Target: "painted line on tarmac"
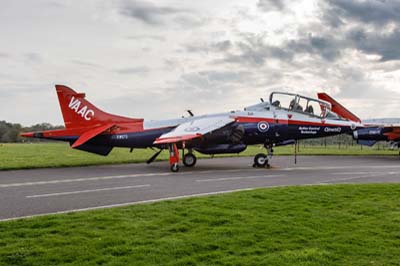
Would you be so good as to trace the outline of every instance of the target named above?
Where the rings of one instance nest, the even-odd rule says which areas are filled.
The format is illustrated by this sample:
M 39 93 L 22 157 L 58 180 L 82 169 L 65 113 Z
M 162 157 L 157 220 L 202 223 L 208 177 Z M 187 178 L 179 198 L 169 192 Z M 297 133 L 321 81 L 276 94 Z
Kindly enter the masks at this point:
M 72 178 L 60 180 L 39 181 L 31 182 L 12 183 L 8 184 L 0 184 L 0 188 L 20 187 L 25 186 L 47 185 L 50 184 L 71 183 L 76 182 L 96 181 L 103 180 L 118 179 L 135 178 L 146 177 L 163 176 L 179 176 L 184 175 L 190 173 L 196 174 L 224 172 L 235 172 L 244 171 L 241 169 L 233 170 L 215 170 L 195 171 L 191 172 L 171 173 L 150 173 L 136 174 L 126 175 L 104 176 L 93 177 L 81 178 Z
M 353 165 L 350 165 L 346 166 L 332 166 L 312 167 L 295 167 L 278 169 L 274 169 L 274 170 L 283 171 L 287 171 L 306 170 L 327 170 L 346 169 L 382 169 L 380 168 L 389 169 L 400 168 L 400 165 L 365 165 L 359 166 Z
M 339 176 L 344 175 L 360 175 L 371 174 L 371 172 L 340 172 L 338 173 L 332 173 L 332 175 L 335 175 Z
M 0 184 L 0 188 L 18 187 L 25 186 L 45 185 L 49 184 L 70 183 L 74 182 L 95 181 L 101 180 L 118 179 L 131 178 L 140 177 L 161 176 L 166 176 L 172 174 L 170 173 L 149 173 L 147 174 L 138 174 L 128 175 L 106 176 L 98 177 L 80 178 L 72 179 L 56 180 L 44 181 L 28 182 L 18 183 L 4 184 Z
M 384 177 L 389 176 L 398 175 L 398 172 L 382 172 L 380 173 L 370 173 L 363 175 L 359 176 L 355 176 L 346 178 L 332 179 L 320 182 L 322 183 L 320 184 L 327 183 L 332 183 L 336 182 L 349 181 L 353 180 L 370 178 L 377 177 Z
M 261 176 L 260 175 L 256 176 L 247 176 L 231 177 L 223 178 L 205 179 L 199 179 L 195 181 L 198 182 L 216 182 L 225 181 L 242 180 L 252 179 L 261 178 L 269 178 L 287 176 L 285 175 L 272 175 L 264 176 L 266 175 Z
M 149 187 L 152 185 L 148 184 L 143 185 L 127 186 L 121 187 L 101 188 L 102 189 L 84 190 L 78 191 L 62 192 L 56 193 L 42 194 L 26 196 L 26 198 L 40 198 L 47 197 L 60 196 L 77 194 L 88 193 L 104 191 L 122 190 L 126 189 L 141 188 Z
M 115 204 L 107 205 L 92 207 L 84 208 L 53 212 L 31 215 L 16 217 L 10 218 L 0 219 L 0 222 L 7 221 L 38 217 L 49 215 L 62 214 L 80 212 L 93 210 L 106 209 L 117 207 L 124 207 L 134 205 L 154 203 L 163 201 L 185 199 L 195 197 L 199 197 L 216 195 L 230 193 L 244 191 L 249 191 L 254 190 L 258 188 L 249 187 L 251 188 L 246 188 L 231 190 L 219 191 L 194 194 L 190 194 L 179 196 L 167 197 L 155 199 L 139 201 L 130 202 Z M 270 186 L 273 187 L 281 187 L 279 186 Z

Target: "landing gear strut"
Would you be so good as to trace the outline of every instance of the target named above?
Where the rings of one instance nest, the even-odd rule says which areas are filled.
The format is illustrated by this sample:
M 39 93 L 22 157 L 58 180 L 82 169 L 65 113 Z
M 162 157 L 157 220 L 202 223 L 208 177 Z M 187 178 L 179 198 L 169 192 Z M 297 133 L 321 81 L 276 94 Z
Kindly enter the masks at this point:
M 257 154 L 254 158 L 254 162 L 253 167 L 259 168 L 263 168 L 265 167 L 269 168 L 271 167 L 269 163 L 273 156 L 273 150 L 272 145 L 265 145 L 266 150 L 267 148 L 268 155 L 261 153 Z
M 169 152 L 170 156 L 169 160 L 170 166 L 170 170 L 173 172 L 178 172 L 179 170 L 179 151 L 176 144 L 169 144 Z

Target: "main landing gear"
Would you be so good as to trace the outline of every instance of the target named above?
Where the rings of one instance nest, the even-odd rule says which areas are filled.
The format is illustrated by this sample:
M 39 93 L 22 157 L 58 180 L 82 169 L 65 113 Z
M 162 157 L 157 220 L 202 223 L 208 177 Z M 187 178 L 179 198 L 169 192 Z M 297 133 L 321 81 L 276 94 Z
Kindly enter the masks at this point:
M 197 159 L 195 155 L 190 151 L 189 152 L 189 153 L 184 155 L 182 159 L 183 163 L 186 167 L 191 167 L 195 166 Z
M 176 144 L 169 144 L 169 152 L 170 156 L 169 160 L 170 166 L 170 170 L 173 172 L 178 172 L 179 170 L 179 151 Z M 183 155 L 182 159 L 183 163 L 186 167 L 192 167 L 196 164 L 197 160 L 196 156 L 193 153 L 191 149 L 189 149 L 189 153 Z M 183 151 L 184 153 L 184 148 Z
M 263 168 L 265 167 L 269 168 L 271 167 L 269 163 L 273 156 L 273 150 L 272 145 L 265 145 L 265 147 L 267 150 L 268 154 L 261 153 L 257 154 L 254 158 L 254 162 L 253 167 L 258 168 Z

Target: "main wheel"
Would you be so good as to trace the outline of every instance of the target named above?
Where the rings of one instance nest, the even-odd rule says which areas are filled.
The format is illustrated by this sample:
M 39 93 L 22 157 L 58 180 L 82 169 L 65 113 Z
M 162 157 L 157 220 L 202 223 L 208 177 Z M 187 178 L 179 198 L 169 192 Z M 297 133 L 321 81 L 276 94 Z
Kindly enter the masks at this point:
M 192 167 L 196 164 L 197 158 L 196 160 L 196 156 L 191 153 L 187 153 L 189 154 L 185 154 L 183 158 L 183 164 L 188 167 Z
M 268 163 L 267 155 L 266 155 L 262 153 L 258 154 L 254 157 L 254 165 L 252 166 L 257 167 L 265 167 Z
M 179 171 L 179 167 L 178 163 L 175 163 L 171 165 L 170 170 L 173 172 L 178 172 Z

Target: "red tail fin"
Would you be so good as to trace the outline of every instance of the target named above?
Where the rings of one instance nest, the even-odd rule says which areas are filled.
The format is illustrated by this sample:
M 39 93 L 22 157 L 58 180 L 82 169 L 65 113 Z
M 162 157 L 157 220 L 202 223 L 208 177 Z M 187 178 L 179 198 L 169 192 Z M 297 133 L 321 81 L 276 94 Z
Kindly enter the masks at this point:
M 110 114 L 102 111 L 85 99 L 85 93 L 78 93 L 71 89 L 65 86 L 61 85 L 56 85 L 56 88 L 61 109 L 65 125 L 67 129 L 73 128 L 96 127 L 104 124 L 105 123 L 112 123 L 116 124 L 121 123 L 133 123 L 142 122 L 144 119 L 137 119 L 124 117 Z
M 339 115 L 340 116 L 351 121 L 361 123 L 361 120 L 355 115 L 339 103 L 326 93 L 318 93 L 318 98 L 327 102 L 331 103 L 332 107 L 332 111 Z

